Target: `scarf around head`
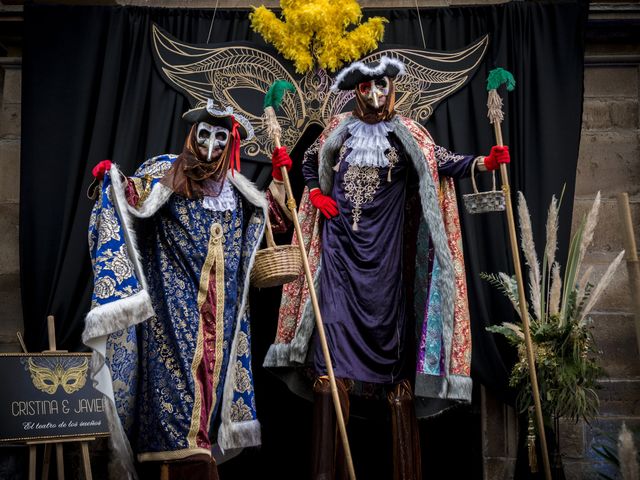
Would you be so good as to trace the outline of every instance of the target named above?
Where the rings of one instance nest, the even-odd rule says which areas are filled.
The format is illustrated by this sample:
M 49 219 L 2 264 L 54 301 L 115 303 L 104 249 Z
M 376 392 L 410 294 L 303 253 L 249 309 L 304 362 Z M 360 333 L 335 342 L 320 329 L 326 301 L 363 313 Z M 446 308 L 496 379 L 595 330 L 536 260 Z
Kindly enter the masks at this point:
M 366 100 L 360 92 L 358 88 L 355 89 L 356 102 L 356 106 L 352 114 L 366 123 L 373 124 L 378 122 L 391 120 L 395 114 L 394 106 L 395 104 L 395 87 L 392 79 L 389 77 L 389 92 L 387 96 L 385 104 L 380 108 L 376 109 L 372 106 L 368 104 Z
M 170 188 L 177 194 L 190 199 L 198 199 L 205 196 L 217 197 L 222 190 L 226 176 L 227 170 L 231 167 L 239 170 L 240 166 L 239 157 L 240 138 L 236 128 L 237 122 L 233 121 L 234 127 L 229 136 L 229 140 L 218 159 L 211 162 L 206 162 L 206 156 L 200 154 L 196 138 L 197 132 L 197 124 L 192 125 L 184 145 L 182 152 L 162 179 L 161 183 Z

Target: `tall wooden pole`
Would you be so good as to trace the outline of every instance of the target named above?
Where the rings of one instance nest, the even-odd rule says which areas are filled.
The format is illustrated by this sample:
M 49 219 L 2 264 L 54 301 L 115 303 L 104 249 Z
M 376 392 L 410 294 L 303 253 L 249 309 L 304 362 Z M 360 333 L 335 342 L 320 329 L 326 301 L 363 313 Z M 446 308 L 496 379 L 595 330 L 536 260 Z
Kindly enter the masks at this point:
M 507 167 L 503 162 L 500 166 L 502 189 L 505 195 L 506 212 L 511 250 L 517 282 L 520 314 L 522 322 L 530 377 L 534 402 L 536 421 L 542 454 L 543 466 L 546 480 L 552 480 L 550 464 L 545 432 L 541 403 L 530 330 L 529 318 L 519 253 L 515 222 L 513 211 Z M 503 141 L 500 121 L 493 122 L 497 146 L 503 146 Z
M 286 167 L 281 167 L 282 176 L 287 196 L 287 206 L 291 212 L 295 230 L 299 246 L 305 275 L 315 316 L 316 326 L 329 379 L 332 397 L 339 431 L 343 447 L 350 479 L 356 480 L 356 476 L 343 414 L 338 393 L 336 382 L 322 318 L 307 255 L 304 244 L 302 232 L 297 214 L 297 206 L 293 194 Z M 274 142 L 277 149 L 281 146 L 279 136 L 274 136 Z
M 637 248 L 634 234 L 628 195 L 625 191 L 625 193 L 620 193 L 617 197 L 620 217 L 623 224 L 627 266 L 632 299 L 634 307 L 634 316 L 638 349 L 640 355 L 640 263 L 637 253 Z

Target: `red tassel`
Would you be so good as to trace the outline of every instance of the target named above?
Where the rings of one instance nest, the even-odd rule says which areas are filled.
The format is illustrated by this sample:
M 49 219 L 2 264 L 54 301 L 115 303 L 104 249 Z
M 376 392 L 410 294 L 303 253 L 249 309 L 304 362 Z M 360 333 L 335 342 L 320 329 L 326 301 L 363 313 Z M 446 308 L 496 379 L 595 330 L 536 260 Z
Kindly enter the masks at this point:
M 230 164 L 232 172 L 233 177 L 236 169 L 240 173 L 240 135 L 238 129 L 240 124 L 232 116 L 232 130 L 231 134 L 233 139 L 233 141 Z

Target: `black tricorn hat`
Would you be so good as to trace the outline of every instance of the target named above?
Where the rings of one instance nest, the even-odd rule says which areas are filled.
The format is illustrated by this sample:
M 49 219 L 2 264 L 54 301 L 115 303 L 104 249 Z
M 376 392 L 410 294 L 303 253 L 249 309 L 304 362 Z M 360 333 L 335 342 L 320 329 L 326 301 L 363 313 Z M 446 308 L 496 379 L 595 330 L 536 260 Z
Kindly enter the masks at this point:
M 205 122 L 213 126 L 219 126 L 231 131 L 233 126 L 232 121 L 234 118 L 239 125 L 238 131 L 242 140 L 254 138 L 254 132 L 250 123 L 245 117 L 238 113 L 234 113 L 233 108 L 229 107 L 223 108 L 217 105 L 211 99 L 205 104 L 201 102 L 193 108 L 184 113 L 182 117 L 186 122 L 193 123 Z
M 394 78 L 405 73 L 405 68 L 404 63 L 399 59 L 383 56 L 379 61 L 375 61 L 368 63 L 364 63 L 359 61 L 354 62 L 344 69 L 337 75 L 331 88 L 334 93 L 340 90 L 352 90 L 360 83 L 373 80 L 377 80 L 384 77 Z

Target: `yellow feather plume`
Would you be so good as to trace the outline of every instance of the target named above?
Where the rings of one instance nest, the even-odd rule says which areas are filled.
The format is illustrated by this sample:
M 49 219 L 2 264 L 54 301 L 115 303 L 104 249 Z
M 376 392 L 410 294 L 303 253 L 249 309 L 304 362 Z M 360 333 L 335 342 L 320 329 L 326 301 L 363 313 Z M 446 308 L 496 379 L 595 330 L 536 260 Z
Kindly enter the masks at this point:
M 267 42 L 271 44 L 286 58 L 293 61 L 297 72 L 304 73 L 312 68 L 315 60 L 320 67 L 334 72 L 346 62 L 355 61 L 376 48 L 383 37 L 386 19 L 382 17 L 372 17 L 364 23 L 360 23 L 362 15 L 361 8 L 356 0 L 347 0 L 339 2 L 328 0 L 281 0 L 282 20 L 264 6 L 257 7 L 250 15 L 252 29 L 261 35 Z M 351 30 L 347 29 L 353 25 L 357 26 Z

